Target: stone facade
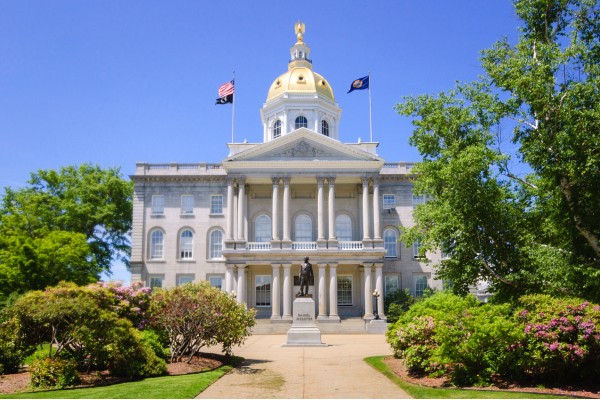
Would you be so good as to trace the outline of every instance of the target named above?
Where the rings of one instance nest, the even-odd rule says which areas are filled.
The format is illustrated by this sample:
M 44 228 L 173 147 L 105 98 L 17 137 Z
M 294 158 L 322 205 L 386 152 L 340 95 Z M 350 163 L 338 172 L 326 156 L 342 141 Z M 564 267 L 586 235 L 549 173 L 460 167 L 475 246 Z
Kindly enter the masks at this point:
M 135 185 L 132 240 L 131 281 L 141 280 L 150 286 L 173 286 L 191 281 L 208 281 L 235 295 L 238 301 L 258 310 L 258 317 L 269 318 L 274 322 L 292 320 L 292 301 L 299 290 L 297 279 L 299 268 L 305 256 L 310 257 L 316 280 L 309 290 L 315 300 L 317 320 L 321 322 L 336 322 L 345 317 L 373 318 L 374 302 L 383 318 L 384 295 L 374 300 L 373 291 L 381 293 L 407 288 L 418 296 L 425 287 L 441 288 L 441 282 L 435 279 L 430 266 L 441 257 L 439 253 L 427 255 L 427 261 L 416 258 L 414 248 L 397 241 L 401 229 L 412 225 L 413 207 L 421 200 L 412 195 L 412 163 L 387 163 L 376 154 L 377 143 L 343 143 L 338 140 L 337 124 L 341 113 L 324 78 L 315 73 L 312 79 L 306 79 L 312 71 L 311 61 L 294 59 L 307 45 L 300 40 L 291 50 L 292 58 L 288 73 L 277 78 L 261 111 L 265 128 L 264 143 L 231 143 L 229 156 L 218 164 L 156 164 L 138 163 L 132 179 Z M 310 82 L 275 90 L 279 82 L 290 82 L 301 77 Z M 298 107 L 297 97 L 313 105 Z M 280 130 L 276 130 L 278 117 L 282 121 Z M 310 116 L 302 121 L 303 112 Z

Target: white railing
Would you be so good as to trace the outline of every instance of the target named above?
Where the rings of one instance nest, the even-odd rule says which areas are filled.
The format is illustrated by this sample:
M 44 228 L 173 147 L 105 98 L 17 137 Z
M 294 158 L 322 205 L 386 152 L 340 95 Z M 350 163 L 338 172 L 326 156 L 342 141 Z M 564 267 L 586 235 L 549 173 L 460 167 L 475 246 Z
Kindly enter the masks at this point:
M 245 248 L 249 251 L 267 251 L 271 250 L 271 243 L 267 242 L 248 242 Z
M 338 249 L 341 250 L 359 250 L 363 249 L 363 245 L 362 241 L 343 241 L 338 243 Z
M 292 250 L 317 250 L 317 243 L 315 242 L 292 242 Z

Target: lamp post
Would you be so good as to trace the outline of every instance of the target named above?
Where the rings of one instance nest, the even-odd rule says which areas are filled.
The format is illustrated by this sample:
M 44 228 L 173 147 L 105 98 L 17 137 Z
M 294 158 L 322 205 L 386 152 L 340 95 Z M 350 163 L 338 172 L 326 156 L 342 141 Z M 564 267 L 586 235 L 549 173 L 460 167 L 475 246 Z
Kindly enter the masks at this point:
M 375 308 L 374 319 L 376 320 L 380 320 L 380 318 L 378 312 L 378 299 L 380 296 L 381 295 L 380 293 L 377 289 L 373 292 L 373 296 L 375 299 L 374 304 L 375 302 Z

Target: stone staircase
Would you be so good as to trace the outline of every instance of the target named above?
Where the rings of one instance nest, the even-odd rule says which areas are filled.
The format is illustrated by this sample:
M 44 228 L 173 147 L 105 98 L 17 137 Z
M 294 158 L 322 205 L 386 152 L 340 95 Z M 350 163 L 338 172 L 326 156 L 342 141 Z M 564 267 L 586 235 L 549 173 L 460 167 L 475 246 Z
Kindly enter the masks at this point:
M 317 326 L 323 334 L 368 334 L 365 321 L 360 318 L 347 318 L 338 323 L 321 323 L 317 322 Z M 288 323 L 281 322 L 273 323 L 268 318 L 264 319 L 261 318 L 256 320 L 256 324 L 252 329 L 252 334 L 259 335 L 287 334 L 287 332 L 291 326 L 291 321 Z

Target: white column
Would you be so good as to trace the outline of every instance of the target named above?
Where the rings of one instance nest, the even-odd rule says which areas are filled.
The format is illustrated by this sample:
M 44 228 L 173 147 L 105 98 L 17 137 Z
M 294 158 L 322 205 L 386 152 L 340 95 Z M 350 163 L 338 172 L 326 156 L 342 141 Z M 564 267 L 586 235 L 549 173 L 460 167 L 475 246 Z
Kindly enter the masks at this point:
M 329 264 L 329 274 L 330 278 L 329 291 L 330 302 L 329 303 L 329 320 L 339 320 L 338 311 L 337 285 L 337 264 Z
M 363 218 L 363 240 L 367 240 L 370 239 L 369 228 L 369 179 L 363 176 L 362 181 L 362 200 L 363 200 L 362 204 L 363 210 L 362 214 Z
M 290 215 L 289 211 L 290 195 L 290 184 L 291 178 L 283 178 L 284 191 L 283 194 L 283 241 L 291 241 L 290 234 Z
M 335 233 L 335 177 L 329 177 L 327 179 L 329 187 L 328 200 L 328 205 L 329 227 L 329 234 L 328 239 L 334 241 L 336 240 Z
M 318 309 L 318 315 L 317 320 L 323 320 L 328 318 L 326 312 L 327 308 L 326 299 L 326 278 L 325 273 L 326 275 L 325 263 L 319 263 L 318 286 L 318 302 L 319 300 Z
M 235 216 L 234 205 L 234 177 L 228 177 L 227 180 L 227 223 L 226 240 L 234 240 L 234 220 Z
M 243 241 L 245 240 L 244 226 L 245 216 L 245 205 L 246 201 L 245 190 L 245 177 L 239 177 L 238 180 L 238 232 L 237 239 Z
M 233 266 L 231 265 L 226 265 L 225 284 L 225 289 L 226 293 L 230 294 L 232 292 L 233 288 Z
M 279 218 L 278 220 L 279 214 L 279 185 L 280 177 L 275 177 L 271 179 L 273 184 L 272 197 L 272 240 L 279 241 Z
M 238 269 L 237 292 L 237 301 L 242 304 L 243 304 L 247 307 L 246 284 L 246 265 L 238 265 L 237 269 Z
M 324 178 L 320 177 L 317 177 L 317 186 L 318 192 L 317 190 L 318 220 L 318 240 L 325 240 L 324 231 L 324 195 L 323 190 L 324 182 Z
M 380 210 L 379 187 L 379 179 L 375 178 L 373 180 L 373 235 L 374 239 L 381 239 L 380 224 Z
M 283 315 L 282 319 L 287 320 L 292 320 L 292 306 L 291 308 L 292 300 L 292 285 L 291 268 L 291 264 L 282 264 L 284 273 L 283 280 Z
M 280 274 L 280 264 L 278 263 L 276 264 L 272 264 L 272 276 L 271 291 L 272 297 L 271 301 L 272 307 L 272 311 L 271 320 L 281 320 L 280 309 L 280 284 L 279 280 Z
M 371 282 L 371 273 L 372 269 L 371 266 L 364 265 L 364 298 L 365 312 L 364 319 L 371 319 L 374 317 L 373 314 L 372 291 L 373 293 Z
M 385 319 L 384 310 L 384 295 L 383 274 L 382 272 L 383 266 L 381 263 L 375 263 L 375 288 L 380 294 L 379 298 L 377 298 L 377 308 L 380 318 Z

